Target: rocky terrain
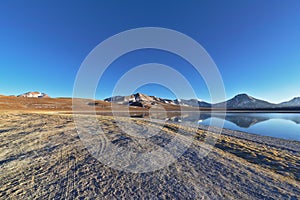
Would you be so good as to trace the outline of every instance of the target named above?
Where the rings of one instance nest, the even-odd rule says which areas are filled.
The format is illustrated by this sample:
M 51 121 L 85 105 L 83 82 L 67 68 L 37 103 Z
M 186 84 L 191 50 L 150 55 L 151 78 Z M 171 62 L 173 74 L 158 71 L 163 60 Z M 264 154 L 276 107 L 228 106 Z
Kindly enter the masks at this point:
M 158 147 L 164 147 L 177 134 L 189 135 L 194 134 L 193 142 L 184 154 L 172 164 L 162 169 L 146 173 L 135 173 L 120 171 L 100 162 L 91 155 L 77 133 L 72 115 L 49 113 L 12 112 L 2 111 L 0 117 L 0 199 L 295 199 L 300 199 L 300 162 L 300 143 L 267 137 L 251 135 L 224 129 L 220 137 L 212 130 L 207 132 L 206 127 L 195 129 L 174 123 L 152 122 L 145 119 L 115 118 L 108 116 L 98 116 L 97 119 L 109 141 L 120 147 L 129 148 L 142 152 L 151 151 Z M 116 122 L 136 127 L 135 131 L 153 128 L 162 127 L 157 135 L 144 139 L 130 135 L 122 131 Z M 207 136 L 217 139 L 217 143 L 209 154 L 205 158 L 201 156 L 208 147 L 204 140 Z M 89 132 L 90 115 L 77 115 Z M 101 135 L 93 134 L 90 140 L 95 141 Z

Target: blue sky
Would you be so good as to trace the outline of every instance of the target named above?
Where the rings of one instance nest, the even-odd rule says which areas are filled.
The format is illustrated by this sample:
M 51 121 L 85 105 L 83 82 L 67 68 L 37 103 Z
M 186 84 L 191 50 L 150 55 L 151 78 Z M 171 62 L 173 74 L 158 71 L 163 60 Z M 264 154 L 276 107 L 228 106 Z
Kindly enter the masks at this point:
M 222 76 L 228 98 L 240 93 L 247 93 L 255 97 L 265 99 L 272 102 L 284 101 L 300 95 L 300 2 L 295 0 L 280 1 L 191 1 L 148 1 L 24 1 L 5 0 L 0 2 L 0 94 L 13 95 L 35 90 L 45 92 L 54 97 L 61 96 L 72 96 L 73 84 L 78 70 L 83 60 L 94 47 L 107 38 L 125 30 L 142 27 L 163 27 L 179 31 L 191 37 L 200 43 L 210 55 L 218 67 Z M 202 79 L 187 62 L 175 55 L 157 50 L 140 50 L 123 56 L 116 60 L 105 73 L 100 82 L 96 95 L 100 99 L 110 96 L 115 83 L 128 70 L 137 65 L 152 62 L 162 63 L 171 66 L 187 77 L 190 82 L 195 88 L 198 97 L 210 102 L 209 94 Z M 142 86 L 138 91 L 162 97 L 173 97 L 168 89 L 155 86 Z

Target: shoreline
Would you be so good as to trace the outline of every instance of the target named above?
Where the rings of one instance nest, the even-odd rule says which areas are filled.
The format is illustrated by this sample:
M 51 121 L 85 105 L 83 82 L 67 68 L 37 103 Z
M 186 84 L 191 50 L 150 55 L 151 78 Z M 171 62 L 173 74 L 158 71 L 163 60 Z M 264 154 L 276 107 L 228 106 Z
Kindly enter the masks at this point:
M 78 114 L 83 115 L 92 115 L 96 114 L 98 116 L 113 116 L 113 112 L 110 110 L 106 110 L 98 111 L 100 110 L 92 111 L 80 111 L 82 112 L 74 111 L 76 112 L 70 111 L 63 111 L 59 110 L 55 111 L 43 110 L 30 110 L 24 109 L 26 110 L 1 110 L 2 112 L 13 113 L 43 113 L 53 114 L 74 115 Z M 117 116 L 117 117 L 138 118 L 142 118 L 147 119 L 150 117 L 147 115 L 140 117 L 139 116 L 140 114 L 144 114 L 145 113 L 149 114 L 149 112 L 142 111 L 138 110 L 132 110 L 128 111 L 124 110 L 120 110 L 114 113 L 120 114 L 124 114 L 124 116 Z M 226 128 L 223 127 L 224 130 L 239 132 L 241 132 L 246 134 L 255 135 L 253 136 L 258 137 L 260 136 L 273 138 L 290 141 L 300 142 L 300 140 L 297 140 L 279 137 L 264 135 L 257 133 L 250 132 L 237 130 Z M 270 113 L 265 111 L 259 112 L 253 112 L 233 111 L 225 113 L 221 112 L 216 112 L 212 114 L 216 114 L 238 113 L 254 114 L 256 113 L 263 114 L 265 113 L 268 114 Z M 177 113 L 181 113 L 178 111 L 167 111 L 168 116 L 177 116 Z M 300 113 L 296 112 L 271 112 L 270 114 L 282 113 L 285 114 L 300 114 Z M 189 114 L 190 113 L 195 113 L 195 111 L 184 111 L 183 113 Z M 160 111 L 152 111 L 150 112 L 157 113 L 163 113 Z M 202 114 L 207 114 L 211 112 L 209 112 L 199 112 Z M 204 127 L 208 126 L 209 125 L 205 125 L 199 124 L 199 126 Z M 214 127 L 215 129 L 219 129 L 219 127 Z M 130 117 L 127 116 L 128 112 L 130 115 Z

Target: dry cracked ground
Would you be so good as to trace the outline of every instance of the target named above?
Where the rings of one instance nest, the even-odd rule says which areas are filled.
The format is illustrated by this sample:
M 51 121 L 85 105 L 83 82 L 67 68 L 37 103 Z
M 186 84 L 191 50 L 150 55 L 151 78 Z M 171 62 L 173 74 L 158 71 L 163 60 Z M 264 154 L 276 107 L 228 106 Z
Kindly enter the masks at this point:
M 86 131 L 94 133 L 88 136 L 78 135 L 72 116 L 67 114 L 3 112 L 0 115 L 0 199 L 295 199 L 300 199 L 300 167 L 299 142 L 288 141 L 225 130 L 219 138 L 216 133 L 191 128 L 176 124 L 161 123 L 138 119 L 120 118 L 117 122 L 114 118 L 107 116 L 98 116 L 97 121 L 102 127 L 103 133 L 97 132 L 90 122 L 89 116 L 78 116 L 79 122 Z M 158 166 L 169 160 L 163 157 L 158 159 L 157 163 L 148 163 L 137 156 L 149 152 L 155 152 L 160 148 L 165 148 L 178 135 L 184 143 L 184 138 L 193 136 L 193 140 L 188 149 L 173 163 L 161 169 L 151 171 L 151 166 Z M 134 153 L 118 152 L 124 157 L 118 162 L 109 162 L 109 157 L 116 155 L 106 150 L 108 156 L 103 156 L 105 162 L 101 162 L 90 154 L 96 143 L 100 152 L 111 143 L 125 150 L 130 149 Z M 212 147 L 206 143 L 208 138 L 212 139 L 218 139 L 216 144 L 209 154 L 203 157 L 203 152 Z M 146 138 L 143 134 L 152 132 L 157 133 Z M 147 168 L 149 172 L 134 173 Z M 131 163 L 137 161 L 136 166 Z

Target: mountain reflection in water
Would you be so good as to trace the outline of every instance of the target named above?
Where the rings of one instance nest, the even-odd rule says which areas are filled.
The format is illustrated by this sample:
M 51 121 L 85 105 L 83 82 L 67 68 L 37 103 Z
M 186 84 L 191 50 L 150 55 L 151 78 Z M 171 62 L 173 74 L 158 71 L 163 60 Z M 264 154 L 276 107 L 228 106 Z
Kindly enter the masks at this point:
M 202 122 L 213 117 L 221 119 L 225 119 L 226 121 L 231 122 L 238 126 L 239 127 L 244 128 L 248 128 L 256 124 L 272 119 L 279 119 L 288 120 L 293 122 L 297 124 L 300 124 L 300 114 L 288 114 L 260 113 L 226 113 L 228 114 L 222 113 L 212 113 L 214 114 L 208 113 L 194 113 L 190 112 L 192 113 L 185 113 L 181 115 L 179 115 L 179 113 L 170 114 L 169 113 L 169 117 L 171 114 L 171 117 L 166 118 L 167 120 L 177 122 L 179 121 Z M 140 117 L 148 117 L 148 115 L 137 115 Z M 159 119 L 160 114 L 157 114 L 155 117 Z
M 161 120 L 178 123 L 183 123 L 188 122 L 188 124 L 199 124 L 209 126 L 213 120 L 219 121 L 225 119 L 223 128 L 257 134 L 281 138 L 300 141 L 300 113 L 225 113 L 203 113 L 205 112 L 198 113 L 188 112 L 184 113 L 174 112 L 162 113 L 144 113 L 132 114 L 131 117 L 135 117 L 156 119 Z

